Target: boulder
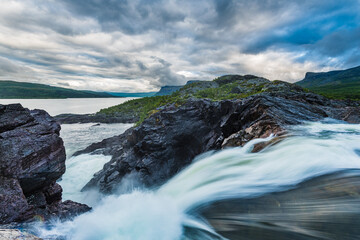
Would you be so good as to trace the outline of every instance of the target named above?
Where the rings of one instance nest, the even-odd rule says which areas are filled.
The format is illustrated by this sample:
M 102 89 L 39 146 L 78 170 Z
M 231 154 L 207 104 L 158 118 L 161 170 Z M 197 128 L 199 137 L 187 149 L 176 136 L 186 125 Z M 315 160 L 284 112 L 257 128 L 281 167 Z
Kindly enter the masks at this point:
M 59 136 L 60 126 L 49 114 L 42 110 L 29 110 L 23 107 L 19 104 L 12 104 L 10 105 L 0 105 L 0 223 L 7 223 L 15 221 L 23 221 L 31 219 L 35 215 L 41 215 L 45 218 L 49 218 L 54 216 L 56 211 L 53 206 L 55 202 L 59 208 L 62 208 L 61 197 L 62 187 L 55 182 L 60 178 L 65 171 L 65 161 L 66 157 L 63 142 Z
M 36 110 L 30 111 L 24 108 L 19 103 L 14 105 L 0 106 L 0 175 L 5 177 L 18 179 L 24 192 L 28 193 L 48 185 L 60 177 L 65 171 L 65 151 L 62 140 L 59 136 L 60 127 L 44 110 Z

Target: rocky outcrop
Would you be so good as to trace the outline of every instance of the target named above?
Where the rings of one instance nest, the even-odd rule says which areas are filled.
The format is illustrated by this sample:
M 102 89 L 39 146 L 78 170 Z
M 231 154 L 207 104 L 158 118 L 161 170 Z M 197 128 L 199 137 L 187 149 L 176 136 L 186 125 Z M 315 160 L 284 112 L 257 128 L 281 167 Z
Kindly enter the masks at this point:
M 356 103 L 348 103 L 330 100 L 315 94 L 303 92 L 278 92 L 276 93 L 265 93 L 253 96 L 240 100 L 231 100 L 215 102 L 208 100 L 191 99 L 179 107 L 172 105 L 166 107 L 152 115 L 139 126 L 128 130 L 123 134 L 92 145 L 77 154 L 91 152 L 113 155 L 111 161 L 107 163 L 101 171 L 97 173 L 84 189 L 88 189 L 94 187 L 99 189 L 103 192 L 112 192 L 125 177 L 134 175 L 144 186 L 155 186 L 163 183 L 183 168 L 191 163 L 192 159 L 199 154 L 209 150 L 215 150 L 230 146 L 242 146 L 251 139 L 266 137 L 272 134 L 282 135 L 289 125 L 299 124 L 303 121 L 314 121 L 329 117 L 355 123 L 360 123 L 360 110 Z
M 18 104 L 0 105 L 0 223 L 7 223 L 15 221 L 23 221 L 31 219 L 34 215 L 40 215 L 46 218 L 57 216 L 65 217 L 73 215 L 73 213 L 83 212 L 90 209 L 85 205 L 74 203 L 61 202 L 61 195 L 62 191 L 61 186 L 56 183 L 56 180 L 60 178 L 65 171 L 65 151 L 62 140 L 59 136 L 60 127 L 58 123 L 43 110 L 29 110 Z
M 134 123 L 138 121 L 139 120 L 139 116 L 129 113 L 124 113 L 117 115 L 109 115 L 98 113 L 94 114 L 62 114 L 55 116 L 54 117 L 57 122 L 61 124 L 65 124 L 84 123 Z

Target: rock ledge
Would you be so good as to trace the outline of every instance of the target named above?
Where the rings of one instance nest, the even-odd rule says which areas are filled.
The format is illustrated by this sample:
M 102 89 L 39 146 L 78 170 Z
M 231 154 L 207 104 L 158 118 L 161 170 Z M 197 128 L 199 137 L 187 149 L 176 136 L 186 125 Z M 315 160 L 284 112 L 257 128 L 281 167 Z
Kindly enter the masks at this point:
M 12 104 L 10 105 L 0 105 L 0 224 L 15 222 L 21 222 L 30 220 L 35 216 L 40 216 L 46 219 L 54 217 L 66 218 L 90 210 L 88 206 L 70 201 L 62 202 L 62 187 L 55 182 L 61 177 L 65 171 L 65 161 L 66 157 L 63 142 L 59 136 L 60 126 L 49 114 L 42 110 L 29 110 L 23 107 L 19 104 Z

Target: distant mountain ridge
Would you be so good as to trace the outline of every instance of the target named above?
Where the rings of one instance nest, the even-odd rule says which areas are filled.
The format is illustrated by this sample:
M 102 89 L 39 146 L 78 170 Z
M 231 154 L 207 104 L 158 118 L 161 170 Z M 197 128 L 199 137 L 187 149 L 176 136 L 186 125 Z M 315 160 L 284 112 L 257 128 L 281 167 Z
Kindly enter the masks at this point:
M 317 73 L 311 72 L 306 73 L 305 78 L 295 84 L 308 89 L 312 91 L 326 96 L 331 98 L 344 99 L 360 99 L 360 66 L 344 70 L 339 70 L 327 72 L 321 72 Z
M 102 98 L 125 97 L 136 97 L 151 96 L 155 93 L 126 93 L 104 92 L 99 92 L 84 90 L 77 90 L 65 88 L 51 86 L 43 84 L 22 82 L 12 81 L 0 81 L 0 99 L 52 99 L 75 98 Z
M 161 89 L 154 95 L 156 96 L 160 96 L 169 95 L 178 90 L 182 88 L 184 86 L 180 85 L 182 86 L 165 86 L 161 87 Z
M 201 80 L 190 80 L 188 81 L 187 81 L 185 85 L 173 86 L 169 86 L 169 85 L 161 87 L 161 89 L 153 96 L 160 96 L 169 95 L 181 89 L 183 86 L 200 81 Z
M 118 97 L 149 97 L 153 96 L 158 92 L 145 92 L 131 93 L 115 92 L 105 92 L 113 96 Z

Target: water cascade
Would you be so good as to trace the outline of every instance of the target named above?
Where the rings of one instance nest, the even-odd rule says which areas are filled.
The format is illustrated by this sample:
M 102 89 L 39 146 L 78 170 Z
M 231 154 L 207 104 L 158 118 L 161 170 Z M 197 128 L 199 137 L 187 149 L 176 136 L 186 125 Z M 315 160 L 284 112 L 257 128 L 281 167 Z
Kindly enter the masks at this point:
M 69 239 L 130 239 L 168 240 L 173 239 L 222 239 L 199 213 L 199 209 L 215 202 L 221 202 L 230 199 L 243 199 L 256 198 L 270 193 L 288 190 L 303 181 L 311 178 L 345 169 L 355 169 L 360 168 L 360 125 L 353 125 L 329 120 L 324 122 L 308 123 L 292 128 L 287 138 L 257 153 L 250 152 L 254 145 L 262 141 L 266 141 L 270 139 L 256 139 L 241 147 L 206 153 L 196 158 L 193 163 L 158 189 L 154 190 L 135 189 L 130 193 L 103 197 L 94 207 L 92 211 L 76 218 L 72 221 L 62 223 L 57 222 L 50 226 L 37 226 L 41 237 L 64 236 Z M 68 172 L 73 182 L 65 185 L 65 191 L 72 184 L 76 185 L 78 174 L 69 166 Z M 97 170 L 96 162 L 88 154 L 89 163 Z M 328 239 L 322 236 L 318 239 Z

